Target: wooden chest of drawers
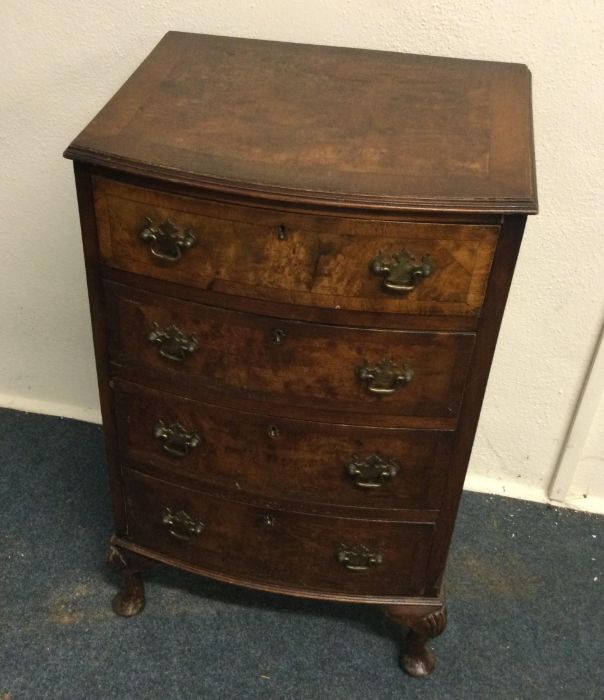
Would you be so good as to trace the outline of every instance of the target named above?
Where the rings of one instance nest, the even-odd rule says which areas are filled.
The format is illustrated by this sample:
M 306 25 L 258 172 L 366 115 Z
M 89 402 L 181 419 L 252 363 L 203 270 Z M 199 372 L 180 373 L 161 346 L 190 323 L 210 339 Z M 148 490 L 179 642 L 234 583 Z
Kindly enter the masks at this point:
M 157 561 L 230 582 L 287 594 L 382 605 L 390 617 L 411 629 L 401 664 L 411 675 L 427 675 L 435 663 L 426 641 L 445 629 L 443 575 L 456 513 L 500 323 L 527 214 L 536 212 L 529 73 L 524 66 L 174 33 L 169 33 L 117 94 L 65 152 L 75 165 L 115 526 L 108 559 L 124 573 L 124 587 L 113 603 L 116 613 L 133 616 L 145 606 L 141 571 Z

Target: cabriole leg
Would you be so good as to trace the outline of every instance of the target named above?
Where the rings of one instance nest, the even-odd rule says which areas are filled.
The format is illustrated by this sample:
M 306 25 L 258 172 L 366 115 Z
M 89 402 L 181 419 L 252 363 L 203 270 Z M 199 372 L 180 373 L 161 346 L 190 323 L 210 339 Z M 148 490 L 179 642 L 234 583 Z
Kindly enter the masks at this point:
M 107 562 L 110 567 L 120 573 L 122 577 L 122 589 L 114 596 L 112 604 L 113 611 L 120 616 L 129 617 L 136 615 L 145 608 L 145 598 L 144 585 L 142 577 L 142 571 L 150 567 L 152 562 L 111 544 L 108 551 Z
M 433 653 L 427 646 L 428 640 L 439 635 L 444 631 L 447 621 L 445 606 L 429 608 L 419 605 L 393 605 L 385 607 L 387 616 L 394 621 L 409 628 L 409 632 L 400 659 L 401 666 L 406 673 L 414 677 L 426 677 L 435 669 L 435 659 Z

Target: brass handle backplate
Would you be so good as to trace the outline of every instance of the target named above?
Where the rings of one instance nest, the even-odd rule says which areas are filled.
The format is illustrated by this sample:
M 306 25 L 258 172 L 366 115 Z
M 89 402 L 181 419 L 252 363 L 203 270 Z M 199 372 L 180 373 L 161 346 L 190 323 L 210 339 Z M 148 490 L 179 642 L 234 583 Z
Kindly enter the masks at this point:
M 189 229 L 181 231 L 168 219 L 156 226 L 151 218 L 147 217 L 144 222 L 144 226 L 139 233 L 140 240 L 148 244 L 152 256 L 162 262 L 169 263 L 174 263 L 180 260 L 184 252 L 194 246 L 197 241 L 195 234 Z
M 154 344 L 158 345 L 158 351 L 161 356 L 167 359 L 177 362 L 184 361 L 187 357 L 198 349 L 198 341 L 194 335 L 187 335 L 174 325 L 162 328 L 155 322 L 147 337 L 148 341 Z
M 377 488 L 392 480 L 396 476 L 400 469 L 399 463 L 394 458 L 385 458 L 376 454 L 373 454 L 363 459 L 354 454 L 350 461 L 346 466 L 346 473 L 353 481 L 355 485 L 361 488 L 370 489 Z
M 171 535 L 178 539 L 187 541 L 201 533 L 205 527 L 204 523 L 200 521 L 196 521 L 183 510 L 176 512 L 172 512 L 170 508 L 166 507 L 162 515 L 162 524 L 166 526 Z
M 381 252 L 370 261 L 370 271 L 383 278 L 382 286 L 386 291 L 396 294 L 405 294 L 413 291 L 420 280 L 431 275 L 434 270 L 429 255 L 423 255 L 419 263 L 417 263 L 415 256 L 403 248 L 401 251 L 393 255 L 388 260 Z
M 154 428 L 153 435 L 161 444 L 164 451 L 174 456 L 181 458 L 186 457 L 192 449 L 198 446 L 201 440 L 199 435 L 195 432 L 186 430 L 179 422 L 175 422 L 168 425 L 161 419 L 156 422 Z
M 349 546 L 341 543 L 336 550 L 336 559 L 347 569 L 355 572 L 367 570 L 382 563 L 383 558 L 380 552 L 373 552 L 363 545 L 357 545 Z
M 358 380 L 364 385 L 369 393 L 380 395 L 388 395 L 393 393 L 406 384 L 410 382 L 414 374 L 412 369 L 405 363 L 401 368 L 388 359 L 384 358 L 375 365 L 369 365 L 367 361 L 360 367 L 357 368 L 356 372 Z

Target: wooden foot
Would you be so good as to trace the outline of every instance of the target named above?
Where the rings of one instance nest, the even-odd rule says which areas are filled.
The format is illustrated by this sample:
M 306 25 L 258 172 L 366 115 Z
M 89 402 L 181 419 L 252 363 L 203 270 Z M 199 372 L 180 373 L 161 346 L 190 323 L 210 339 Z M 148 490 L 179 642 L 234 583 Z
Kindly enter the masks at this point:
M 433 653 L 426 645 L 428 640 L 439 635 L 444 631 L 447 621 L 445 606 L 433 607 L 409 604 L 411 605 L 395 605 L 386 607 L 386 614 L 392 620 L 409 628 L 409 632 L 400 659 L 401 666 L 405 672 L 411 676 L 419 678 L 428 676 L 435 668 L 435 659 Z
M 145 598 L 144 585 L 141 572 L 153 564 L 148 560 L 118 547 L 110 543 L 107 559 L 108 566 L 122 574 L 122 588 L 115 596 L 112 601 L 112 610 L 120 616 L 129 617 L 139 614 L 145 607 Z

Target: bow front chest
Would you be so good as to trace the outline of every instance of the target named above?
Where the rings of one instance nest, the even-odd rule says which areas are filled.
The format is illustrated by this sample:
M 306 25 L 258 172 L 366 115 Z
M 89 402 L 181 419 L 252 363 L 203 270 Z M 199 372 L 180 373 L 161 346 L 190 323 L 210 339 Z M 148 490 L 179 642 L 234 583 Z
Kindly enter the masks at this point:
M 446 627 L 442 574 L 500 323 L 527 215 L 536 211 L 529 71 L 517 65 L 170 32 L 65 152 L 74 160 L 115 524 L 108 560 L 122 571 L 125 585 L 112 604 L 119 615 L 134 615 L 144 608 L 143 570 L 157 561 L 235 584 L 287 594 L 378 605 L 410 631 L 401 661 L 410 675 L 428 675 L 435 663 L 426 642 Z

